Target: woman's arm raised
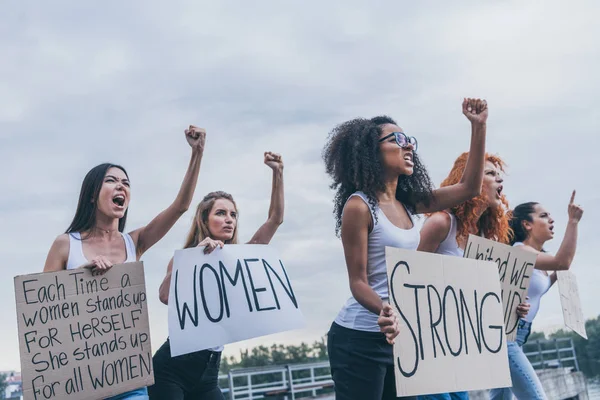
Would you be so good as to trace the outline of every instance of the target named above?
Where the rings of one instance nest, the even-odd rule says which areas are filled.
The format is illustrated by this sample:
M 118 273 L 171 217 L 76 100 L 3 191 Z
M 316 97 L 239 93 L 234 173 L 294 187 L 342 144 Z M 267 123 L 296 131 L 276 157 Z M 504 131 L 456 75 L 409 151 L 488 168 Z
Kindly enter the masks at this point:
M 465 170 L 460 180 L 457 184 L 441 188 L 434 190 L 430 201 L 428 205 L 421 203 L 416 205 L 417 213 L 431 213 L 451 208 L 468 200 L 479 195 L 481 191 L 485 161 L 485 145 L 488 111 L 486 100 L 474 99 L 464 99 L 462 106 L 463 113 L 471 123 L 471 141 L 469 154 Z
M 565 233 L 559 249 L 555 255 L 541 252 L 532 247 L 527 245 L 523 246 L 525 249 L 536 253 L 537 257 L 535 267 L 536 269 L 548 271 L 568 270 L 570 267 L 576 252 L 578 231 L 578 223 L 582 217 L 583 211 L 582 207 L 574 203 L 576 191 L 573 191 L 568 207 L 568 221 Z M 552 283 L 557 279 L 550 277 L 555 280 Z
M 177 196 L 172 204 L 158 215 L 147 225 L 132 232 L 131 235 L 136 245 L 137 253 L 138 258 L 162 238 L 172 227 L 176 222 L 188 209 L 191 203 L 197 182 L 205 144 L 206 131 L 191 125 L 185 132 L 186 138 L 192 149 L 192 153 L 186 174 Z
M 267 221 L 259 228 L 248 243 L 251 244 L 268 244 L 283 221 L 284 213 L 284 194 L 283 171 L 283 162 L 280 154 L 269 152 L 265 152 L 264 157 L 264 163 L 272 169 L 273 173 L 271 197 Z

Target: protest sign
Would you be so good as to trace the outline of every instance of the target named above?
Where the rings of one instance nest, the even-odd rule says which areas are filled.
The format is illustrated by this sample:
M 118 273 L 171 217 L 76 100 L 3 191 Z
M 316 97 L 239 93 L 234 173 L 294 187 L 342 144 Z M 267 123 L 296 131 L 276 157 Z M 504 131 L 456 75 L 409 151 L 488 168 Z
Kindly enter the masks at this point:
M 389 297 L 390 304 L 396 309 L 400 319 L 399 334 L 394 343 L 394 359 L 397 393 L 399 397 L 511 386 L 504 330 L 502 304 L 497 270 L 494 263 L 386 247 L 386 261 L 390 288 Z
M 492 261 L 496 263 L 502 290 L 502 298 L 507 339 L 512 342 L 516 339 L 519 317 L 516 312 L 518 305 L 525 302 L 529 285 L 530 278 L 532 275 L 536 260 L 536 254 L 520 248 L 511 246 L 477 236 L 473 235 L 469 235 L 464 254 L 464 258 Z
M 171 355 L 175 356 L 265 335 L 303 327 L 304 321 L 291 281 L 280 257 L 273 247 L 265 245 L 225 245 L 222 249 L 218 248 L 208 255 L 204 254 L 203 248 L 192 248 L 176 251 L 174 258 L 169 297 L 169 330 Z
M 587 335 L 585 325 L 585 319 L 583 315 L 576 277 L 576 276 L 573 272 L 566 270 L 568 271 L 557 271 L 557 277 L 563 315 L 565 325 L 571 329 L 582 337 L 587 340 Z
M 105 275 L 93 276 L 89 268 L 18 276 L 14 278 L 20 349 L 23 392 L 24 399 L 99 399 L 154 384 L 143 264 L 139 262 L 114 265 Z

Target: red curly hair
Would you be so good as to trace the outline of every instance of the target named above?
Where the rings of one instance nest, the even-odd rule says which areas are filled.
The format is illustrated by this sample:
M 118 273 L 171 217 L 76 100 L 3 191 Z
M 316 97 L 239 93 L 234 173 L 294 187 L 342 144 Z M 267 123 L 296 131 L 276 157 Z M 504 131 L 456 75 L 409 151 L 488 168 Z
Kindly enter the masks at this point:
M 462 239 L 466 241 L 470 232 L 481 232 L 485 238 L 497 241 L 501 243 L 509 243 L 509 235 L 511 230 L 509 226 L 510 212 L 509 204 L 504 194 L 501 197 L 502 206 L 496 209 L 486 209 L 484 213 L 478 218 L 475 212 L 487 203 L 484 192 L 482 194 L 450 209 L 457 220 L 457 240 Z M 446 179 L 441 183 L 441 187 L 448 186 L 456 184 L 460 181 L 466 166 L 469 153 L 465 152 L 457 158 L 451 171 Z M 500 157 L 486 153 L 485 159 L 493 164 L 499 169 L 504 172 L 505 163 Z

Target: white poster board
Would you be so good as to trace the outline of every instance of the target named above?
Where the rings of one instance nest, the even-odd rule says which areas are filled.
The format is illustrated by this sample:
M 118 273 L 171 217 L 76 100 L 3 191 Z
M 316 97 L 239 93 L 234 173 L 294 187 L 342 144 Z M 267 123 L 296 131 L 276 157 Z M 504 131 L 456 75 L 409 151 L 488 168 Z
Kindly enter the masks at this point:
M 171 355 L 175 356 L 265 335 L 304 327 L 304 320 L 291 281 L 282 261 L 274 247 L 266 245 L 225 245 L 223 249 L 217 248 L 210 255 L 205 255 L 202 248 L 193 248 L 181 250 L 175 252 L 169 297 L 169 333 L 171 349 Z
M 138 388 L 152 385 L 154 381 L 143 264 L 139 262 L 114 265 L 105 275 L 95 276 L 86 268 L 18 276 L 14 278 L 21 361 L 23 399 L 74 399 L 95 400 L 105 398 Z
M 568 271 L 556 271 L 557 275 L 558 285 L 564 321 L 566 326 L 571 329 L 582 337 L 587 340 L 587 335 L 585 325 L 585 319 L 583 315 L 576 276 L 573 272 L 566 270 Z
M 398 314 L 400 321 L 400 332 L 394 343 L 394 358 L 397 393 L 399 397 L 511 386 L 504 330 L 500 285 L 495 263 L 386 247 L 386 259 L 390 289 L 390 303 Z
M 492 261 L 496 263 L 502 290 L 502 298 L 507 339 L 512 342 L 516 339 L 519 317 L 516 312 L 518 305 L 525 302 L 531 276 L 532 276 L 537 256 L 533 253 L 520 248 L 511 246 L 477 236 L 473 235 L 469 235 L 464 254 L 464 258 Z

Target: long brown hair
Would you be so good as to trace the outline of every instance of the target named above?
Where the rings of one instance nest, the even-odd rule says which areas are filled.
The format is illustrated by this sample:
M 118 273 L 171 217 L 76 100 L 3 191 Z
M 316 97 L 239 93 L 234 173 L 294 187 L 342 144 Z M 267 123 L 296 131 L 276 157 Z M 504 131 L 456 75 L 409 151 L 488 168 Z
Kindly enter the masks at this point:
M 501 195 L 502 206 L 495 209 L 488 208 L 479 218 L 475 212 L 488 202 L 483 191 L 480 195 L 461 204 L 450 209 L 457 219 L 457 234 L 456 239 L 462 239 L 467 240 L 470 231 L 482 233 L 484 237 L 490 239 L 503 243 L 509 243 L 509 235 L 511 230 L 509 224 L 510 214 L 509 204 L 504 194 Z M 459 182 L 465 169 L 469 153 L 465 152 L 457 158 L 451 171 L 447 178 L 442 182 L 441 187 L 453 185 Z M 486 153 L 485 160 L 490 162 L 503 172 L 506 164 L 500 157 Z
M 208 226 L 208 217 L 216 200 L 221 199 L 231 200 L 237 212 L 237 206 L 232 196 L 228 193 L 221 191 L 216 191 L 207 194 L 199 204 L 198 204 L 195 215 L 194 220 L 184 245 L 184 248 L 196 247 L 203 239 L 211 236 Z M 238 224 L 236 223 L 232 239 L 225 241 L 225 244 L 238 244 Z

